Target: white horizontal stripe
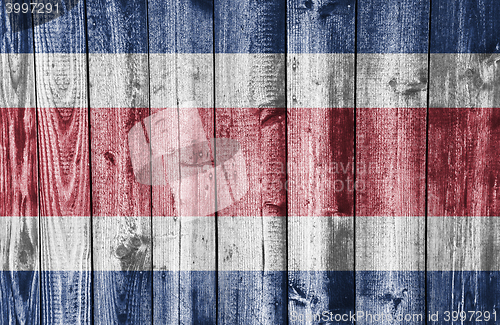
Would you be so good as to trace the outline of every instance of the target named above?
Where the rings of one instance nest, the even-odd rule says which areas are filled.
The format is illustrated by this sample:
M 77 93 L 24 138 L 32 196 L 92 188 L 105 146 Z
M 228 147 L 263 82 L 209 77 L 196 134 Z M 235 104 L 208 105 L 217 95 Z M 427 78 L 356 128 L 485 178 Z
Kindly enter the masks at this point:
M 288 107 L 307 108 L 354 107 L 354 54 L 287 54 L 287 81 L 283 74 L 285 54 L 238 54 L 220 53 L 215 55 L 217 107 L 252 107 L 280 105 L 269 101 L 269 97 L 279 97 L 279 93 L 284 91 L 280 84 L 287 82 Z M 89 53 L 91 107 L 148 107 L 148 88 L 151 81 L 151 106 L 155 108 L 174 107 L 185 102 L 190 102 L 197 107 L 213 107 L 213 57 L 212 53 L 198 54 L 149 54 L 149 68 L 147 54 L 113 54 Z M 409 107 L 413 108 L 426 107 L 427 54 L 375 54 L 359 53 L 357 57 L 358 98 L 356 107 Z M 430 107 L 460 108 L 465 107 L 500 107 L 497 64 L 500 60 L 500 54 L 476 54 L 462 53 L 440 54 L 432 53 L 431 58 L 430 83 Z M 86 79 L 86 53 L 37 53 L 38 107 L 87 107 Z M 0 107 L 35 107 L 34 91 L 33 54 L 1 53 Z
M 36 74 L 37 108 L 86 108 L 88 103 L 87 92 L 87 59 L 84 53 L 73 54 L 53 53 L 37 53 L 35 57 Z
M 271 108 L 282 108 L 286 107 L 285 98 L 285 54 L 215 54 L 215 88 L 216 94 L 215 105 L 219 108 L 258 108 L 262 107 Z
M 424 254 L 425 244 L 425 233 L 424 229 L 425 217 L 356 217 L 356 271 L 421 271 L 425 270 Z
M 33 62 L 34 58 L 34 54 L 22 54 L 0 53 L 0 108 L 24 108 L 35 107 L 34 66 Z
M 153 217 L 153 232 L 154 236 L 153 245 L 154 249 L 153 254 L 153 271 L 216 271 L 215 232 L 216 221 L 214 217 L 182 217 Z
M 148 63 L 148 54 L 89 54 L 89 73 L 90 95 L 90 105 L 94 108 L 145 108 L 149 107 L 149 86 Z
M 64 216 L 62 217 L 48 216 L 40 217 L 40 231 L 41 271 L 91 271 L 91 248 L 90 241 L 92 235 L 90 225 L 91 217 L 86 217 Z
M 287 106 L 295 108 L 354 108 L 354 54 L 303 54 L 297 53 L 287 55 L 287 95 L 288 99 Z
M 284 54 L 243 54 L 220 53 L 215 55 L 216 107 L 275 107 L 284 106 L 281 96 L 287 83 L 288 107 L 307 108 L 354 107 L 354 54 L 287 54 L 287 81 L 284 72 Z M 148 107 L 148 90 L 150 81 L 151 97 L 151 107 L 158 108 L 183 106 L 184 101 L 198 107 L 213 107 L 213 57 L 212 53 L 198 54 L 150 54 L 149 68 L 147 54 L 113 54 L 89 53 L 91 107 Z M 390 108 L 408 107 L 413 108 L 426 108 L 427 54 L 371 54 L 363 53 L 357 55 L 357 107 Z M 500 107 L 497 87 L 499 54 L 455 54 L 431 54 L 430 89 L 430 107 Z M 86 53 L 36 53 L 37 78 L 39 86 L 38 107 L 86 107 Z M 0 81 L 0 107 L 34 107 L 33 54 L 19 54 L 1 53 L 0 57 L 3 76 Z
M 500 53 L 495 53 L 491 54 L 465 53 L 455 54 L 431 54 L 430 95 L 430 107 L 461 108 L 500 108 L 500 81 L 499 83 L 500 74 L 498 66 L 500 62 Z
M 427 236 L 428 254 L 428 271 L 500 271 L 500 256 L 498 253 L 500 250 L 500 217 L 428 217 L 428 232 Z
M 316 217 L 306 216 L 289 216 L 288 221 L 288 267 L 290 271 L 352 271 L 354 267 L 354 244 L 353 240 L 354 236 L 354 218 L 350 217 L 330 217 L 320 216 Z
M 213 54 L 150 54 L 151 94 L 151 108 L 195 107 L 193 108 L 213 107 Z
M 217 217 L 219 271 L 286 271 L 286 243 L 273 241 L 275 233 L 280 239 L 283 235 L 279 230 L 285 231 L 285 217 L 232 217 L 221 216 Z M 217 271 L 216 263 L 215 236 L 216 217 L 153 217 L 153 271 Z M 94 271 L 116 271 L 123 270 L 128 264 L 129 253 L 139 252 L 150 255 L 150 243 L 145 241 L 150 236 L 147 225 L 151 220 L 147 217 L 94 217 L 93 221 L 94 225 Z M 133 264 L 135 271 L 148 270 L 147 258 L 142 261 L 139 255 Z M 136 227 L 130 227 L 130 219 Z
M 39 271 L 39 266 L 38 217 L 0 217 L 0 229 L 1 233 L 0 240 L 0 271 Z
M 137 217 L 117 216 L 102 217 L 100 216 L 94 216 L 92 220 L 93 224 L 93 265 L 95 271 L 150 271 L 152 266 L 151 261 L 151 218 L 146 216 Z
M 218 243 L 219 253 L 218 257 L 219 265 L 219 271 L 286 271 L 287 266 L 286 257 L 286 241 L 283 240 L 286 229 L 285 225 L 286 217 L 272 217 L 248 216 L 240 217 L 236 216 L 232 217 L 219 216 L 217 219 L 218 235 Z
M 357 54 L 357 101 L 356 106 L 360 108 L 427 108 L 427 84 L 428 54 L 363 54 Z

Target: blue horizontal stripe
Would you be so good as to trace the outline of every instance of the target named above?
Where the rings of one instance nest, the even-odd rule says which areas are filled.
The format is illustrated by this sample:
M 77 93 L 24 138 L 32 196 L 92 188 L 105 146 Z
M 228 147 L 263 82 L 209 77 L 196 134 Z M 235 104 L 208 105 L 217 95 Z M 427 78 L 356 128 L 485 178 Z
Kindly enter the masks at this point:
M 461 324 L 460 320 L 445 322 L 446 312 L 461 311 L 483 313 L 483 318 L 480 322 L 477 313 L 473 321 L 467 320 L 464 324 L 495 324 L 500 322 L 500 306 L 497 301 L 500 296 L 500 271 L 424 271 L 275 271 L 271 272 L 249 271 L 183 271 L 179 272 L 169 271 L 106 271 L 78 272 L 42 271 L 42 300 L 39 304 L 38 272 L 28 271 L 0 271 L 0 324 L 38 324 L 38 310 L 45 311 L 44 320 L 56 321 L 55 317 L 65 317 L 66 321 L 79 319 L 89 324 L 91 300 L 94 306 L 94 321 L 101 322 L 112 317 L 119 323 L 150 323 L 152 312 L 155 325 L 175 322 L 201 324 L 215 324 L 217 315 L 219 324 L 231 324 L 235 323 L 258 324 L 258 317 L 271 317 L 276 323 L 286 323 L 287 317 L 290 323 L 299 324 L 298 319 L 319 315 L 341 315 L 363 311 L 365 315 L 387 313 L 387 317 L 401 315 L 434 314 L 439 313 L 439 321 L 428 320 L 430 324 Z M 486 311 L 490 313 L 490 322 L 483 319 Z M 404 324 L 424 324 L 413 320 Z M 425 291 L 427 287 L 427 305 L 425 309 Z M 46 312 L 56 310 L 62 314 Z M 342 324 L 349 324 L 352 322 L 336 322 Z M 93 286 L 88 276 L 93 278 Z M 496 313 L 497 321 L 492 317 Z M 92 288 L 94 295 L 91 299 Z
M 40 310 L 42 319 L 41 324 L 91 324 L 91 307 L 92 299 L 91 294 L 92 274 L 88 271 L 41 271 L 41 299 Z
M 287 284 L 286 286 L 287 273 L 278 271 L 223 271 L 218 273 L 218 324 L 259 324 L 261 319 L 267 319 L 270 324 L 286 324 L 287 312 Z
M 358 0 L 358 53 L 428 53 L 428 45 L 429 5 L 429 1 L 417 0 Z
M 500 1 L 496 0 L 432 0 L 432 7 L 431 34 L 431 53 L 500 53 Z
M 326 313 L 340 314 L 353 313 L 355 309 L 354 275 L 354 271 L 290 271 L 288 274 L 288 297 L 290 309 L 289 314 L 290 320 L 298 320 L 302 317 L 305 318 L 310 309 L 313 315 Z
M 153 275 L 154 319 L 153 324 L 170 324 L 174 323 L 187 324 L 216 324 L 216 288 L 217 280 L 215 271 L 183 271 L 179 272 L 169 271 L 154 271 Z
M 60 13 L 61 15 L 55 19 L 50 20 L 43 16 L 34 16 L 35 22 L 34 35 L 35 33 L 35 49 L 36 53 L 86 53 L 86 48 L 84 14 L 84 5 L 85 1 L 81 0 L 65 0 L 63 1 L 58 1 Z
M 13 13 L 7 14 L 6 5 L 6 0 L 0 2 L 0 53 L 33 53 L 32 24 L 31 15 L 19 14 Z M 17 3 L 22 3 L 22 1 L 11 1 L 12 4 Z
M 209 0 L 195 0 L 183 2 L 181 6 L 178 2 L 159 0 L 150 0 L 148 4 L 149 14 L 149 29 L 150 53 L 213 53 L 213 1 Z
M 0 324 L 26 324 L 35 325 L 40 323 L 39 307 L 40 303 L 39 288 L 39 273 L 35 271 L 0 271 Z
M 369 316 L 378 314 L 385 319 L 395 320 L 397 321 L 399 317 L 412 317 L 406 319 L 404 324 L 424 324 L 425 316 L 425 272 L 415 271 L 358 271 L 356 274 L 356 311 L 360 311 L 364 312 L 362 323 L 374 324 L 379 323 L 389 324 L 389 322 L 385 322 Z M 402 322 L 393 322 L 399 324 Z
M 309 0 L 288 0 L 288 53 L 354 53 L 355 45 L 355 0 L 328 1 L 323 3 Z
M 86 0 L 87 8 L 88 44 L 90 53 L 148 53 L 147 17 L 146 0 L 128 1 L 130 0 Z M 166 17 L 157 17 L 157 19 L 163 19 Z
M 431 321 L 429 324 L 500 324 L 500 272 L 496 271 L 433 271 L 427 273 L 427 301 L 429 311 L 435 312 L 439 311 L 441 321 Z M 457 321 L 445 322 L 445 311 L 463 311 L 467 312 L 467 321 L 463 322 L 459 319 Z M 489 321 L 485 321 L 484 314 L 487 310 L 493 318 L 492 313 L 496 311 L 496 322 L 492 317 Z M 483 315 L 482 320 L 479 319 L 480 313 L 475 313 L 472 321 L 470 322 L 471 312 L 482 311 Z
M 35 24 L 36 48 L 37 53 L 85 53 L 85 23 L 88 27 L 88 43 L 90 53 L 148 53 L 148 30 L 147 19 L 149 14 L 150 53 L 211 53 L 215 45 L 215 53 L 285 53 L 285 38 L 288 37 L 288 53 L 354 53 L 354 26 L 355 0 L 340 0 L 321 4 L 308 0 L 272 0 L 261 3 L 255 0 L 224 0 L 213 2 L 209 0 L 195 0 L 182 3 L 157 0 L 150 0 L 148 13 L 146 0 L 136 1 L 114 0 L 90 0 L 86 2 L 87 18 L 85 22 L 85 2 L 80 0 L 64 0 L 51 1 L 59 4 L 59 14 L 33 15 L 34 23 L 28 14 L 7 14 L 5 0 L 1 3 L 0 18 L 0 53 L 32 53 L 31 25 Z M 429 1 L 417 0 L 359 0 L 358 5 L 358 53 L 426 53 L 428 45 Z M 432 53 L 500 53 L 500 2 L 496 0 L 432 0 L 430 47 Z M 20 4 L 28 0 L 14 0 Z M 284 20 L 288 9 L 288 22 Z
M 94 322 L 100 324 L 107 324 L 110 319 L 115 319 L 116 324 L 147 324 L 151 323 L 152 307 L 152 271 L 93 271 L 93 278 L 94 283 L 93 287 L 94 297 L 93 303 L 94 307 Z
M 215 33 L 215 53 L 285 53 L 286 26 L 286 1 L 282 0 L 269 0 L 265 1 L 251 0 L 220 0 L 215 2 L 215 15 L 214 19 Z

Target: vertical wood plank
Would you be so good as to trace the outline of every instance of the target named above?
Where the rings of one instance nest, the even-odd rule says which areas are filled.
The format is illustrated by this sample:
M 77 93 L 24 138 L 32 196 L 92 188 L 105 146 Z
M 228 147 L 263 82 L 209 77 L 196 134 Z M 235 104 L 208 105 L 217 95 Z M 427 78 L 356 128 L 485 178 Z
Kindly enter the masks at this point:
M 0 223 L 2 234 L 0 241 L 0 321 L 4 323 L 39 324 L 39 238 L 38 205 L 36 139 L 36 113 L 34 107 L 18 108 L 2 108 L 0 110 L 0 144 L 2 148 L 0 155 L 1 204 Z M 33 94 L 34 86 L 26 91 L 27 101 Z M 31 79 L 28 85 L 33 85 L 33 70 L 30 70 Z M 21 102 L 15 105 L 23 106 Z M 30 58 L 32 63 L 33 53 Z
M 500 248 L 500 237 L 498 233 L 500 209 L 499 199 L 500 167 L 498 158 L 500 154 L 498 143 L 500 139 L 500 99 L 499 95 L 500 75 L 498 67 L 500 42 L 497 31 L 500 24 L 500 6 L 497 2 L 488 0 L 476 1 L 463 0 L 454 2 L 432 1 L 431 33 L 431 71 L 429 125 L 428 230 L 428 309 L 436 311 L 486 311 L 499 313 L 498 300 L 500 292 L 498 252 Z M 471 324 L 480 323 L 472 320 Z
M 42 15 L 34 15 L 35 57 L 37 92 L 38 133 L 40 182 L 40 201 L 41 292 L 42 323 L 90 324 L 91 305 L 90 212 L 89 150 L 89 133 L 87 98 L 84 17 L 83 3 L 81 3 L 69 12 L 64 5 L 59 9 L 66 14 L 49 23 L 40 25 L 39 20 L 44 19 Z
M 330 320 L 330 314 L 347 314 L 354 312 L 354 224 L 353 219 L 354 177 L 354 35 L 355 1 L 344 1 L 331 3 L 291 0 L 288 4 L 288 73 L 287 77 L 288 97 L 287 107 L 288 115 L 288 167 L 283 170 L 288 173 L 288 262 L 289 272 L 288 315 L 290 324 L 316 324 Z
M 225 170 L 225 175 L 217 175 L 218 272 L 218 324 L 280 324 L 286 322 L 287 313 L 286 302 L 286 196 L 284 187 L 285 175 L 277 173 L 274 166 L 286 166 L 285 113 L 285 13 L 286 3 L 282 1 L 215 1 L 215 87 L 216 137 L 235 139 L 240 146 L 246 168 L 232 171 Z M 238 191 L 246 194 L 238 201 L 232 200 Z M 231 189 L 227 192 L 220 189 L 227 180 Z M 226 206 L 229 201 L 229 206 L 220 210 L 221 205 Z
M 0 237 L 0 323 L 11 324 L 38 324 L 40 306 L 39 293 L 38 188 L 35 96 L 34 89 L 34 65 L 32 30 L 19 31 L 16 27 L 31 27 L 31 19 L 13 20 L 23 18 L 11 14 L 9 18 L 3 9 L 0 15 L 1 44 L 0 49 L 0 199 L 0 227 L 2 235 Z
M 383 315 L 383 319 L 377 320 L 377 324 L 404 324 L 410 316 L 414 324 L 423 324 L 425 316 L 425 165 L 426 142 L 427 68 L 429 5 L 427 1 L 404 0 L 400 1 L 359 1 L 358 22 L 356 147 L 356 180 L 357 184 L 356 203 L 356 310 L 365 314 L 357 318 L 358 324 L 369 324 L 375 321 L 367 315 Z
M 186 158 L 198 156 L 195 143 L 209 147 L 208 139 L 213 138 L 214 132 L 213 97 L 213 3 L 201 1 L 163 1 L 149 0 L 151 93 L 151 130 L 150 134 L 153 159 L 152 179 L 161 178 L 153 186 L 153 248 L 154 324 L 216 324 L 216 278 L 215 219 L 213 215 L 215 208 L 215 182 L 211 154 L 195 166 L 187 166 Z M 157 166 L 155 162 L 161 156 L 161 165 Z M 168 177 L 174 173 L 179 177 Z
M 94 273 L 94 322 L 108 324 L 149 324 L 152 320 L 152 294 L 151 255 L 152 246 L 151 227 L 151 185 L 139 183 L 134 176 L 128 135 L 132 127 L 150 115 L 149 102 L 148 44 L 146 1 L 129 2 L 109 0 L 91 0 L 86 2 L 89 45 L 89 68 L 91 133 L 93 235 Z

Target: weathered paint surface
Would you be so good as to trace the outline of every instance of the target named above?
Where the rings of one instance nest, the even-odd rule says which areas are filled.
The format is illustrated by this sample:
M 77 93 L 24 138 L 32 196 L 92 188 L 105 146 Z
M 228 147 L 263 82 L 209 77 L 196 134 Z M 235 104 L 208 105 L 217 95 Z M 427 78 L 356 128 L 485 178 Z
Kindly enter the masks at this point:
M 434 31 L 431 36 L 430 89 L 428 143 L 428 232 L 427 236 L 428 254 L 428 310 L 486 311 L 499 313 L 498 302 L 500 284 L 498 280 L 500 239 L 497 231 L 500 212 L 499 188 L 500 178 L 499 150 L 500 128 L 498 53 L 500 40 L 497 34 L 499 5 L 490 1 L 459 1 L 455 2 L 433 1 L 431 27 Z M 480 320 L 476 317 L 472 323 L 478 324 Z
M 40 261 L 41 323 L 72 323 L 89 324 L 91 320 L 91 246 L 90 213 L 89 128 L 87 98 L 87 63 L 85 55 L 79 53 L 85 52 L 85 35 L 83 3 L 71 11 L 48 24 L 41 24 L 34 28 L 37 123 L 37 129 L 39 153 L 38 160 L 40 195 Z
M 149 82 L 146 1 L 125 2 L 121 1 L 93 0 L 86 2 L 89 43 L 89 91 L 91 135 L 92 191 L 92 221 L 94 279 L 93 294 L 94 307 L 93 322 L 107 324 L 146 324 L 152 322 L 152 272 L 151 186 L 135 182 L 128 142 L 128 133 L 134 125 L 150 115 L 149 100 Z
M 305 319 L 325 313 L 342 314 L 354 312 L 354 192 L 354 82 L 355 72 L 354 41 L 355 1 L 342 1 L 331 3 L 304 1 L 288 1 L 287 56 L 287 164 L 283 169 L 287 176 L 288 252 L 288 319 L 290 324 L 305 324 Z M 320 320 L 313 318 L 312 323 L 317 324 Z
M 66 323 L 243 324 L 322 323 L 319 319 L 304 320 L 308 315 L 349 313 L 355 310 L 394 316 L 440 311 L 472 311 L 500 312 L 497 301 L 500 294 L 497 221 L 500 210 L 499 118 L 498 64 L 500 7 L 495 0 L 313 1 L 177 1 L 139 1 L 90 0 L 57 2 L 64 7 L 63 15 L 16 15 L 0 10 L 0 310 L 0 324 Z M 210 169 L 217 167 L 218 148 L 208 141 L 206 166 L 192 177 L 161 185 L 138 183 L 131 157 L 135 145 L 128 133 L 135 125 L 164 110 L 172 110 L 176 118 L 144 127 L 145 132 L 165 126 L 171 136 L 152 140 L 149 145 L 180 149 L 183 141 L 226 137 L 238 142 L 246 168 L 222 167 L 210 177 Z M 248 193 L 233 193 L 238 190 L 248 183 Z M 181 150 L 177 162 L 183 162 L 185 152 Z M 185 146 L 196 153 L 196 144 Z M 199 167 L 178 165 L 181 170 Z
M 427 92 L 427 61 L 429 4 L 424 1 L 358 1 L 358 31 L 356 126 L 356 181 L 357 185 L 356 200 L 356 310 L 371 314 L 391 315 L 381 320 L 377 324 L 402 324 L 406 322 L 403 316 L 416 314 L 425 315 L 425 176 Z M 359 324 L 370 324 L 369 318 L 358 319 Z M 411 324 L 423 324 L 423 320 Z

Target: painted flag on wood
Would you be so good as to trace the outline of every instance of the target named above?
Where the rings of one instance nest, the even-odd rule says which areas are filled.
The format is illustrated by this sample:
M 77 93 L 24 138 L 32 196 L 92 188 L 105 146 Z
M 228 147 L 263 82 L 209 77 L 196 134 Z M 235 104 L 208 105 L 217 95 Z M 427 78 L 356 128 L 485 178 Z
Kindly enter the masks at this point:
M 427 86 L 427 63 L 429 3 L 424 1 L 378 1 L 360 0 L 358 4 L 356 114 L 356 178 L 358 185 L 356 195 L 356 308 L 358 324 L 425 324 L 425 177 Z
M 288 4 L 287 35 L 287 165 L 285 169 L 287 173 L 288 228 L 288 324 L 314 324 L 342 321 L 347 324 L 352 322 L 351 316 L 355 306 L 354 261 L 354 141 L 355 123 L 354 119 L 355 39 L 355 1 L 341 1 L 336 3 L 290 0 Z
M 427 295 L 428 311 L 450 312 L 449 318 L 456 323 L 461 322 L 465 312 L 467 316 L 465 323 L 472 324 L 488 323 L 495 324 L 500 321 L 500 309 L 498 303 L 500 295 L 500 261 L 498 257 L 500 246 L 500 236 L 498 232 L 500 211 L 500 163 L 500 103 L 499 98 L 500 82 L 500 38 L 498 31 L 500 24 L 500 3 L 490 0 L 453 2 L 438 0 L 432 2 L 430 57 L 430 91 L 428 123 L 428 172 Z M 430 324 L 440 324 L 437 320 Z
M 147 5 L 146 1 L 129 2 L 109 0 L 86 0 L 86 21 L 88 33 L 89 113 L 91 130 L 90 141 L 91 146 L 93 269 L 93 322 L 105 324 L 150 324 L 152 320 L 152 239 L 151 214 L 151 185 L 143 184 L 135 180 L 128 140 L 128 134 L 132 127 L 150 115 L 149 95 L 150 83 L 148 60 Z
M 39 324 L 40 314 L 40 302 L 39 223 L 37 147 L 34 74 L 33 37 L 30 20 L 14 16 L 14 28 L 4 10 L 0 10 L 0 324 Z M 21 26 L 26 29 L 20 32 L 16 30 L 15 26 Z
M 40 228 L 39 230 L 41 274 L 40 289 L 41 295 L 40 304 L 40 323 L 90 323 L 92 315 L 91 307 L 92 303 L 91 218 L 91 182 L 89 168 L 89 126 L 88 118 L 86 40 L 84 17 L 84 2 L 81 2 L 71 10 L 67 10 L 64 15 L 45 24 L 37 24 L 41 16 L 34 15 L 34 39 L 37 125 L 39 185 Z
M 496 323 L 500 322 L 499 238 L 500 128 L 499 92 L 500 6 L 496 0 L 349 0 L 327 1 L 305 0 L 150 0 L 130 1 L 114 0 L 56 1 L 59 11 L 50 15 L 22 14 L 22 1 L 4 1 L 0 17 L 0 324 L 353 324 Z

